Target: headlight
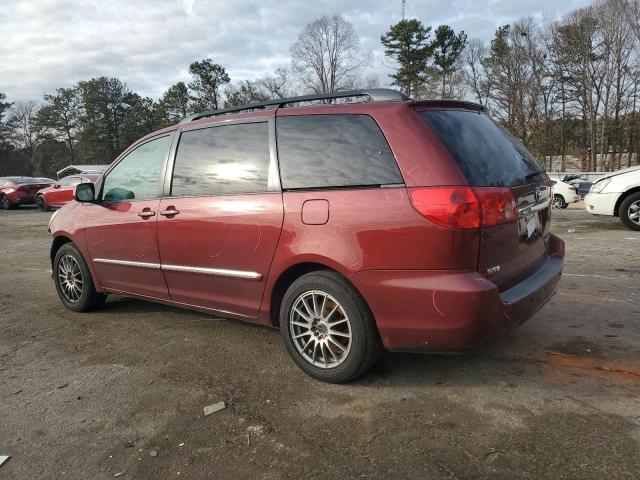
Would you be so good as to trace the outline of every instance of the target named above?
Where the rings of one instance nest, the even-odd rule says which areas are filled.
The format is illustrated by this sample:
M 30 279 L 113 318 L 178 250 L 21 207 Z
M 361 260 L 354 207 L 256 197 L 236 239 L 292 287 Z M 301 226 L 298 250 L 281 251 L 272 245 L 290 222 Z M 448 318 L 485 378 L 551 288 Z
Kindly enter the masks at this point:
M 4 190 L 4 193 L 8 194 L 12 193 L 16 191 L 14 188 L 8 188 Z
M 58 214 L 59 210 L 55 210 L 57 211 L 54 211 L 50 218 L 48 222 L 48 228 L 50 228 L 51 224 L 56 216 Z
M 602 191 L 610 182 L 612 178 L 608 178 L 597 182 L 592 185 L 590 189 L 590 193 L 598 193 Z

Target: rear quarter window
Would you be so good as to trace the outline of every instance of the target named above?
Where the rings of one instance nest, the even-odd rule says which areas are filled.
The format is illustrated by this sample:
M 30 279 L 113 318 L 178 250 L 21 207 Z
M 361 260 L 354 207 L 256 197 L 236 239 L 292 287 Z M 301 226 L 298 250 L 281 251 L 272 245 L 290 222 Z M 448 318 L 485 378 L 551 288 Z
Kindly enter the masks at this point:
M 402 177 L 387 141 L 373 118 L 366 115 L 309 115 L 278 117 L 277 122 L 278 152 L 283 189 L 306 189 L 377 186 L 403 183 Z
M 517 139 L 483 113 L 467 110 L 435 110 L 419 111 L 422 118 L 445 146 L 472 186 L 510 187 L 544 180 L 546 176 L 538 162 Z

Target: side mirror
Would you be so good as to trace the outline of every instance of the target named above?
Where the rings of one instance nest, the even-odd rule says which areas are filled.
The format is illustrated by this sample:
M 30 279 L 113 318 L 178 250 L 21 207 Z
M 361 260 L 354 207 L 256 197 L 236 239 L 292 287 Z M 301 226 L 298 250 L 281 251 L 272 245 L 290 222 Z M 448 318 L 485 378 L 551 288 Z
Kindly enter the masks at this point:
M 61 188 L 61 185 L 57 183 L 51 186 L 55 189 L 57 189 Z
M 79 202 L 87 203 L 91 203 L 95 202 L 95 189 L 93 183 L 81 183 L 76 186 L 75 193 L 75 200 Z

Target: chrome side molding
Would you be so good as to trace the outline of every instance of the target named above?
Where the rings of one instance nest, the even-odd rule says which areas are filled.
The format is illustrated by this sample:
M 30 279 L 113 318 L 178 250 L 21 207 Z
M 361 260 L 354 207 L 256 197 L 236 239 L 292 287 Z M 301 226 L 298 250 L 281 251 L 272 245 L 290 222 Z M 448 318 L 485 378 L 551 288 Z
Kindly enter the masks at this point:
M 257 272 L 244 271 L 227 269 L 206 268 L 186 266 L 176 265 L 166 265 L 155 263 L 140 262 L 132 261 L 96 258 L 92 260 L 97 263 L 125 266 L 137 268 L 156 269 L 171 271 L 193 273 L 226 277 L 238 278 L 252 280 L 258 280 L 262 279 L 262 275 Z
M 185 266 L 173 265 L 163 265 L 160 266 L 162 270 L 194 273 L 219 276 L 239 278 L 254 280 L 258 280 L 262 278 L 262 274 L 255 272 L 243 271 L 226 269 L 206 268 Z
M 155 263 L 151 263 L 131 261 L 96 258 L 92 260 L 97 263 L 118 265 L 125 266 L 150 269 L 160 269 L 162 265 Z

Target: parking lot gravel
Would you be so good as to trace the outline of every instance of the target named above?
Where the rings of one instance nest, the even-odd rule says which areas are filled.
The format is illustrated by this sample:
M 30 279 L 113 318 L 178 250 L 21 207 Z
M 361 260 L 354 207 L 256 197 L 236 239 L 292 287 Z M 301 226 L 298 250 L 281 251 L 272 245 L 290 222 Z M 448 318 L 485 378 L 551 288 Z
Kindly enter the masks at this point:
M 0 468 L 1 479 L 68 478 L 263 478 L 576 479 L 638 479 L 640 473 L 640 233 L 624 229 L 618 220 L 594 217 L 577 208 L 553 212 L 552 231 L 565 239 L 567 255 L 564 276 L 557 294 L 533 319 L 507 336 L 464 356 L 388 353 L 369 374 L 349 385 L 328 385 L 309 378 L 288 358 L 277 330 L 121 297 L 110 297 L 102 310 L 88 314 L 71 313 L 60 304 L 50 277 L 48 215 L 28 207 L 0 213 L 0 455 L 11 455 Z M 205 417 L 202 408 L 223 401 L 226 407 Z

